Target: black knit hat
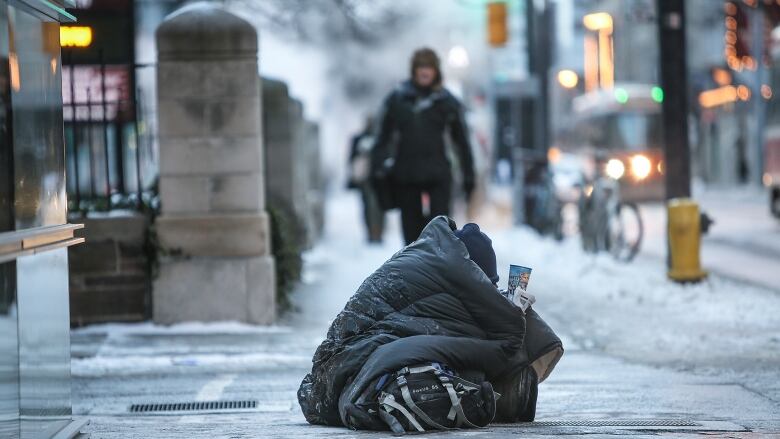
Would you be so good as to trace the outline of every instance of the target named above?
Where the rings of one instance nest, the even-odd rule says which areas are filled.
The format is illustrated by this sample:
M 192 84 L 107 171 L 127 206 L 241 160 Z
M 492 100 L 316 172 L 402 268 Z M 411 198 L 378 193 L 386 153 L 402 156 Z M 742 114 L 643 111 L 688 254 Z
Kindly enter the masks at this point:
M 497 284 L 499 280 L 496 267 L 496 256 L 493 248 L 491 239 L 481 231 L 478 225 L 473 223 L 468 223 L 461 229 L 455 231 L 455 235 L 466 245 L 471 260 L 477 264 L 494 284 Z

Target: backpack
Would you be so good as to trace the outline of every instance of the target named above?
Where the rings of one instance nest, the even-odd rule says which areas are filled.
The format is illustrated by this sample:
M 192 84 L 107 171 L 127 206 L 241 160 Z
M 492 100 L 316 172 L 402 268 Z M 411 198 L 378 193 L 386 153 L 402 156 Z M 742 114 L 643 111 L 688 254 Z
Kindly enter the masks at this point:
M 477 384 L 463 379 L 456 373 L 437 363 L 426 363 L 414 366 L 405 367 L 394 373 L 388 373 L 373 381 L 361 396 L 359 406 L 374 417 L 378 416 L 385 428 L 389 427 L 396 434 L 403 434 L 408 431 L 415 432 L 424 432 L 430 430 L 447 430 L 461 428 L 478 428 L 486 426 L 494 419 L 496 411 L 496 400 L 501 396 L 494 392 L 491 384 L 487 381 Z

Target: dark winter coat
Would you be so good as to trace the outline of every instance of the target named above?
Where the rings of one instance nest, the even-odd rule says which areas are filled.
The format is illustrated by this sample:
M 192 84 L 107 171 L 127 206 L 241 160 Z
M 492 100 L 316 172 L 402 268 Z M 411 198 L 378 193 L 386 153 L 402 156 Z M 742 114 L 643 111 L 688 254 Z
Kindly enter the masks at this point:
M 474 166 L 469 141 L 467 126 L 463 118 L 463 109 L 461 103 L 449 92 L 441 86 L 430 90 L 421 90 L 413 85 L 412 81 L 407 81 L 398 86 L 385 100 L 379 121 L 379 131 L 372 155 L 373 168 L 381 173 L 385 160 L 390 157 L 394 157 L 395 161 L 391 174 L 395 183 L 432 183 L 452 179 L 450 167 L 445 146 L 445 134 L 449 133 L 463 173 L 464 183 L 473 187 L 474 177 Z
M 438 216 L 426 227 L 418 240 L 395 255 L 365 280 L 330 327 L 326 339 L 314 354 L 312 371 L 304 379 L 298 391 L 298 399 L 306 419 L 313 424 L 342 425 L 360 428 L 347 414 L 367 384 L 380 375 L 406 366 L 428 361 L 440 362 L 456 370 L 481 371 L 490 382 L 508 379 L 533 363 L 540 381 L 547 377 L 562 354 L 561 341 L 531 308 L 526 315 L 497 292 L 496 288 L 478 266 L 470 260 L 466 247 L 454 234 L 455 224 L 445 216 Z

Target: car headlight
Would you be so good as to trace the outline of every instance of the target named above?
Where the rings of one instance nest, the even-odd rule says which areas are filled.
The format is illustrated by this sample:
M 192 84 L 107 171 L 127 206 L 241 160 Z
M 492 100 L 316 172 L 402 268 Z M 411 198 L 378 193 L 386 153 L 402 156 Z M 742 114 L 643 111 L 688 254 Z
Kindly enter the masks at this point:
M 650 160 L 644 155 L 635 155 L 630 159 L 631 168 L 631 172 L 638 180 L 642 180 L 646 178 L 650 174 L 652 167 Z
M 618 159 L 613 158 L 608 161 L 606 165 L 605 171 L 608 176 L 616 180 L 620 179 L 624 175 L 625 171 L 625 167 L 622 161 Z

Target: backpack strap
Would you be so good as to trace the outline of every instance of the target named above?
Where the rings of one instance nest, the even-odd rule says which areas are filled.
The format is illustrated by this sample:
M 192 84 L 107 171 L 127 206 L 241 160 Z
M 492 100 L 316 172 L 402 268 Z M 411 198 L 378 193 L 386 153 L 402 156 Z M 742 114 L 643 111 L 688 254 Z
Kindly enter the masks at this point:
M 398 436 L 405 434 L 405 430 L 396 418 L 383 409 L 378 410 L 380 419 L 386 423 L 390 428 L 394 435 Z
M 403 398 L 407 406 L 427 424 L 431 427 L 442 430 L 452 430 L 453 428 L 443 426 L 433 420 L 422 410 L 415 403 L 412 398 L 408 388 L 407 382 L 404 376 L 398 376 L 397 381 L 402 393 Z
M 391 394 L 387 394 L 380 399 L 380 404 L 388 411 L 388 415 L 391 410 L 395 409 L 405 416 L 410 423 L 412 425 L 420 432 L 424 432 L 424 429 L 410 412 L 400 404 L 396 402 L 394 396 Z M 392 430 L 393 426 L 394 425 L 389 424 Z M 402 427 L 401 432 L 404 431 Z M 382 411 L 380 410 L 380 416 Z M 386 409 L 389 407 L 391 409 Z M 398 422 L 396 419 L 396 423 Z
M 405 375 L 422 373 L 429 372 L 435 372 L 441 370 L 433 365 L 424 365 L 426 366 L 409 367 L 405 367 L 399 370 L 396 374 L 399 376 Z
M 449 395 L 452 405 L 450 412 L 448 415 L 448 419 L 457 419 L 457 426 L 459 427 L 464 424 L 465 424 L 473 428 L 483 428 L 469 421 L 460 403 L 460 399 L 456 393 L 449 377 L 437 372 L 436 375 Z

